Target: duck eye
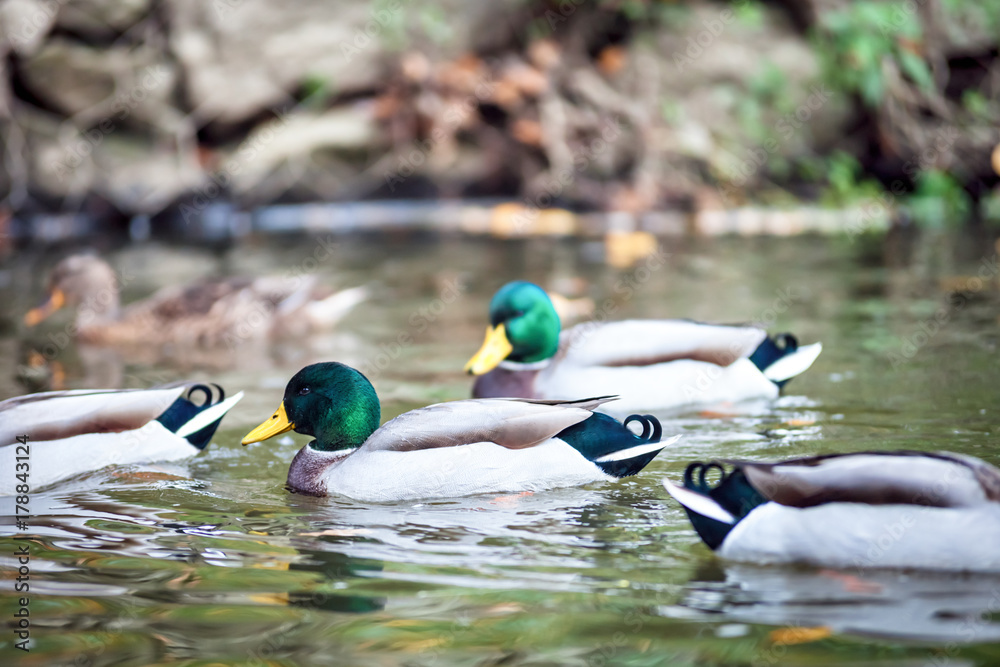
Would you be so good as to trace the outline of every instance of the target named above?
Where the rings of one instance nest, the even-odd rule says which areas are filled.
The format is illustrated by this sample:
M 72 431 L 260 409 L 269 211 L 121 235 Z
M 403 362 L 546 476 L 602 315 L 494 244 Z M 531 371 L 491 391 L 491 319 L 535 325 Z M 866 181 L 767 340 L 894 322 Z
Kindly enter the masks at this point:
M 303 387 L 299 390 L 298 395 L 303 396 L 309 394 L 311 390 L 310 389 L 309 387 Z
M 514 317 L 520 317 L 526 314 L 524 310 L 518 310 L 514 312 Z

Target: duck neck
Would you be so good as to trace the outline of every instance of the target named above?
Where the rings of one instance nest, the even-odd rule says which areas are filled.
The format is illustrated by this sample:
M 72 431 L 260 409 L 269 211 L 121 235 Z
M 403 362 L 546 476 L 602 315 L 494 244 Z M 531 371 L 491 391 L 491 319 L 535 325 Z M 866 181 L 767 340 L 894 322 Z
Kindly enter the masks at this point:
M 287 480 L 288 486 L 300 493 L 318 496 L 324 496 L 328 494 L 327 483 L 324 475 L 329 469 L 338 465 L 351 454 L 352 450 L 346 450 L 331 452 L 315 450 L 310 443 L 296 454 L 289 468 Z
M 75 321 L 78 329 L 84 329 L 105 326 L 119 320 L 121 316 L 120 297 L 116 287 L 104 287 L 89 294 L 78 306 Z
M 105 325 L 120 319 L 121 312 L 120 301 L 120 276 L 110 267 L 102 262 L 81 273 L 76 280 L 76 284 L 66 287 L 67 294 L 77 294 L 77 307 L 76 322 L 79 328 L 87 328 Z

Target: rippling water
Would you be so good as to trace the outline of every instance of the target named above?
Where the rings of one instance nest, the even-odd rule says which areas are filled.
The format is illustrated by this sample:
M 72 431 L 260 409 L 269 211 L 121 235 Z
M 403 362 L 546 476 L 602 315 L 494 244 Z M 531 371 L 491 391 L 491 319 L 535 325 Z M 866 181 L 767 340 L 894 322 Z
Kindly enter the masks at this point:
M 689 459 L 716 457 L 782 457 L 859 449 L 945 449 L 973 454 L 997 465 L 997 295 L 995 287 L 948 296 L 937 279 L 975 274 L 993 254 L 992 247 L 969 240 L 883 255 L 871 244 L 818 239 L 688 242 L 670 247 L 666 266 L 650 271 L 615 272 L 595 260 L 600 248 L 580 242 L 493 243 L 401 237 L 379 244 L 362 240 L 339 242 L 331 259 L 316 266 L 304 261 L 317 245 L 311 240 L 262 241 L 222 253 L 160 248 L 131 249 L 108 256 L 135 277 L 125 285 L 126 300 L 142 297 L 158 286 L 209 273 L 312 271 L 334 286 L 369 285 L 373 295 L 331 334 L 231 356 L 137 350 L 97 351 L 68 346 L 59 353 L 69 387 L 115 382 L 137 387 L 183 377 L 206 378 L 247 393 L 203 454 L 179 463 L 101 470 L 31 494 L 30 540 L 32 651 L 13 649 L 15 551 L 9 499 L 0 500 L 2 565 L 0 663 L 52 665 L 257 664 L 470 665 L 994 665 L 1000 663 L 1000 578 L 900 572 L 840 572 L 727 564 L 714 559 L 658 484 L 664 474 L 677 479 Z M 685 435 L 638 476 L 622 482 L 524 495 L 373 505 L 289 494 L 282 488 L 289 461 L 307 439 L 302 436 L 241 447 L 239 437 L 274 411 L 288 377 L 307 362 L 334 358 L 370 371 L 383 402 L 383 420 L 419 404 L 466 396 L 470 383 L 460 368 L 481 342 L 487 301 L 499 283 L 521 277 L 567 292 L 583 277 L 599 302 L 613 297 L 620 317 L 680 316 L 722 322 L 756 320 L 826 345 L 811 371 L 790 383 L 778 404 L 733 413 L 685 414 L 665 422 L 665 432 Z M 27 335 L 13 324 L 41 293 L 41 269 L 56 259 L 21 256 L 0 268 L 6 326 L 0 333 L 0 398 L 24 392 L 14 377 L 43 382 L 23 369 L 28 347 L 42 350 L 67 324 L 61 319 Z M 394 346 L 403 332 L 414 342 Z

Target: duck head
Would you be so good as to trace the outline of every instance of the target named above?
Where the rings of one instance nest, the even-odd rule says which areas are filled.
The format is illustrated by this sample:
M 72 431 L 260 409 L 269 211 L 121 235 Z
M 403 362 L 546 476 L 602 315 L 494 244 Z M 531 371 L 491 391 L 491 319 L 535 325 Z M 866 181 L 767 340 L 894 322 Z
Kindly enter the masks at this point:
M 489 313 L 490 321 L 485 340 L 481 348 L 465 366 L 465 371 L 474 375 L 484 375 L 505 360 L 522 363 L 532 363 L 546 360 L 554 356 L 558 348 L 561 325 L 559 318 L 547 293 L 537 285 L 524 281 L 514 281 L 503 286 L 491 300 Z
M 117 316 L 120 304 L 118 276 L 108 263 L 98 257 L 90 255 L 73 255 L 60 261 L 49 275 L 46 300 L 26 314 L 24 320 L 27 326 L 37 325 L 64 306 L 77 308 L 77 323 L 82 326 L 113 319 Z
M 319 451 L 334 451 L 359 447 L 380 425 L 380 405 L 374 388 L 364 375 L 349 366 L 335 362 L 324 362 L 308 366 L 299 371 L 287 384 L 282 403 L 273 415 L 245 436 L 242 445 L 263 441 L 290 430 L 315 437 L 309 446 Z

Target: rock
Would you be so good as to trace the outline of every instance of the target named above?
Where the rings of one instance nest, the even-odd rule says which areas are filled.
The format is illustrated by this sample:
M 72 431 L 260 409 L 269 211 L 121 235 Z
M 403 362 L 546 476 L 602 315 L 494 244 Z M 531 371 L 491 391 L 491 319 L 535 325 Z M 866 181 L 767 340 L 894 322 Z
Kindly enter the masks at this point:
M 151 4 L 150 0 L 75 0 L 61 5 L 56 22 L 57 26 L 75 33 L 98 39 L 112 37 L 126 31 L 149 13 Z
M 96 167 L 93 188 L 115 204 L 119 209 L 128 214 L 158 212 L 188 192 L 208 189 L 210 182 L 198 165 L 179 159 L 175 153 L 140 137 L 119 133 L 110 136 L 94 151 L 93 161 Z M 221 194 L 216 188 L 214 197 Z
M 3 28 L 0 32 L 0 54 L 6 54 L 9 49 L 21 56 L 29 56 L 38 50 L 54 25 L 57 15 L 58 7 L 40 0 L 0 0 L 0 24 Z
M 167 4 L 173 52 L 185 69 L 186 93 L 192 107 L 204 120 L 222 123 L 238 123 L 265 109 L 290 107 L 293 94 L 309 77 L 323 79 L 337 95 L 375 87 L 382 74 L 378 38 L 388 27 L 393 15 L 389 9 L 382 23 L 371 17 L 376 10 L 361 2 L 330 3 L 313 0 L 286 4 L 260 0 L 170 0 Z M 363 29 L 366 22 L 372 22 L 374 37 L 366 35 Z
M 24 63 L 21 73 L 26 86 L 36 97 L 74 119 L 78 126 L 83 127 L 108 121 L 117 126 L 134 114 L 154 123 L 168 104 L 176 84 L 176 69 L 152 48 L 129 49 L 122 47 L 97 49 L 56 37 Z
M 507 25 L 504 14 L 520 7 L 518 0 L 506 0 L 496 3 L 468 3 L 455 0 L 389 0 L 383 3 L 349 0 L 334 3 L 317 0 L 282 3 L 266 0 L 170 0 L 166 2 L 172 50 L 184 68 L 188 99 L 201 118 L 223 124 L 239 123 L 266 109 L 287 108 L 305 83 L 319 80 L 335 95 L 377 90 L 384 84 L 387 59 L 395 59 L 398 49 L 416 46 L 436 56 L 454 56 L 477 48 L 485 33 L 496 32 L 497 25 Z M 432 31 L 427 27 L 435 16 L 442 30 Z
M 39 0 L 1 0 L 0 5 L 0 25 L 4 26 L 0 34 L 0 40 L 7 43 L 19 56 L 30 56 L 38 50 L 55 23 L 58 11 L 57 5 Z M 6 52 L 6 45 L 1 51 Z
M 285 164 L 291 162 L 307 163 L 316 153 L 323 151 L 359 152 L 374 148 L 380 143 L 377 128 L 371 113 L 363 105 L 342 108 L 319 114 L 301 111 L 284 116 L 258 127 L 242 142 L 223 159 L 216 176 L 225 182 L 231 182 L 233 193 L 245 195 L 261 187 L 265 180 Z
M 65 114 L 72 116 L 98 105 L 111 97 L 115 90 L 116 73 L 125 70 L 128 64 L 127 55 L 123 50 L 98 50 L 59 38 L 48 42 L 33 56 L 25 62 L 22 71 L 25 84 L 36 97 Z
M 28 168 L 32 189 L 51 198 L 81 197 L 89 193 L 98 192 L 122 212 L 128 214 L 157 212 L 186 192 L 196 189 L 207 181 L 207 177 L 197 164 L 180 159 L 170 145 L 123 130 L 107 134 L 91 131 L 83 133 L 68 132 L 66 126 L 57 122 L 51 115 L 24 109 L 18 115 L 26 134 L 26 148 L 24 152 L 30 160 Z

